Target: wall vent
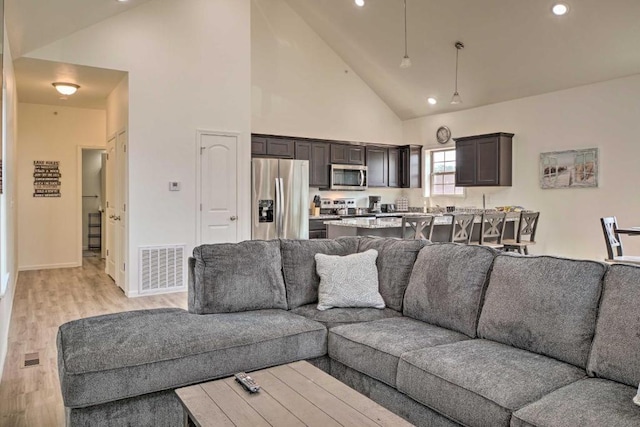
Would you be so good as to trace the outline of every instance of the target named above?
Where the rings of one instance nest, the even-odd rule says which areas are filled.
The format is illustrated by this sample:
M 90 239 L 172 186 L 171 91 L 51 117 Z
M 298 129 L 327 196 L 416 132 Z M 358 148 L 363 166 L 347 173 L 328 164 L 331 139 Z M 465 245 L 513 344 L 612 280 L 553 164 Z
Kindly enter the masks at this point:
M 148 293 L 184 287 L 184 261 L 185 245 L 175 245 L 173 246 L 164 246 L 142 247 L 139 249 L 140 253 L 139 278 L 140 293 Z

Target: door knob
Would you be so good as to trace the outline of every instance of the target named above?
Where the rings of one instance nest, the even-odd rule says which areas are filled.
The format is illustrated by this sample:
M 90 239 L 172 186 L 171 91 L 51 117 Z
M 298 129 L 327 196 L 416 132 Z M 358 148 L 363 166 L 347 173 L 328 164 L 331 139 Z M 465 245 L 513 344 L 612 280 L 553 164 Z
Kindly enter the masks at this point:
M 119 221 L 120 221 L 121 217 L 120 219 L 120 216 L 114 216 L 114 220 Z
M 115 215 L 109 215 L 109 219 L 115 219 Z
M 230 219 L 231 221 L 235 221 L 237 220 L 237 216 L 231 216 Z

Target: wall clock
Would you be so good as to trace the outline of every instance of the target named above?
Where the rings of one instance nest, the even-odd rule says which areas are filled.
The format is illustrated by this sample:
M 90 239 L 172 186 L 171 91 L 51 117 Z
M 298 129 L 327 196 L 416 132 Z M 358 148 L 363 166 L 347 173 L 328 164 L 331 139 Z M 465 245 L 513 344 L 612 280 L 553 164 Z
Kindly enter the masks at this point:
M 445 144 L 449 141 L 451 137 L 451 133 L 450 129 L 446 126 L 442 126 L 437 129 L 436 135 L 438 143 L 443 144 Z

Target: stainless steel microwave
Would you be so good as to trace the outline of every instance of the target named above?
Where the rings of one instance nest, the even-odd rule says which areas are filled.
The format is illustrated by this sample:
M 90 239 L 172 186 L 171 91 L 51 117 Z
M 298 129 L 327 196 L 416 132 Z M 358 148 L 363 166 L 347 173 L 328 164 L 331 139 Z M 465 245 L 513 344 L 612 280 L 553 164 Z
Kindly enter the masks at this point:
M 367 166 L 353 165 L 347 165 L 331 164 L 330 189 L 333 190 L 367 190 Z

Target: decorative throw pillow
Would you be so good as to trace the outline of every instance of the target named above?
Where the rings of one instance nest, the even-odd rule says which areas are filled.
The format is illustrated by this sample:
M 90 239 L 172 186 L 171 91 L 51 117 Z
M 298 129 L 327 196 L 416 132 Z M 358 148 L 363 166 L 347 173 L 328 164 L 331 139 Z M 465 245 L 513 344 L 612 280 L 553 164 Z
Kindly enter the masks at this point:
M 386 306 L 379 292 L 378 275 L 376 264 L 378 252 L 372 249 L 364 252 L 343 256 L 338 256 L 319 254 L 315 254 L 316 269 L 320 279 L 317 310 L 325 310 L 335 307 L 370 307 L 382 309 Z

